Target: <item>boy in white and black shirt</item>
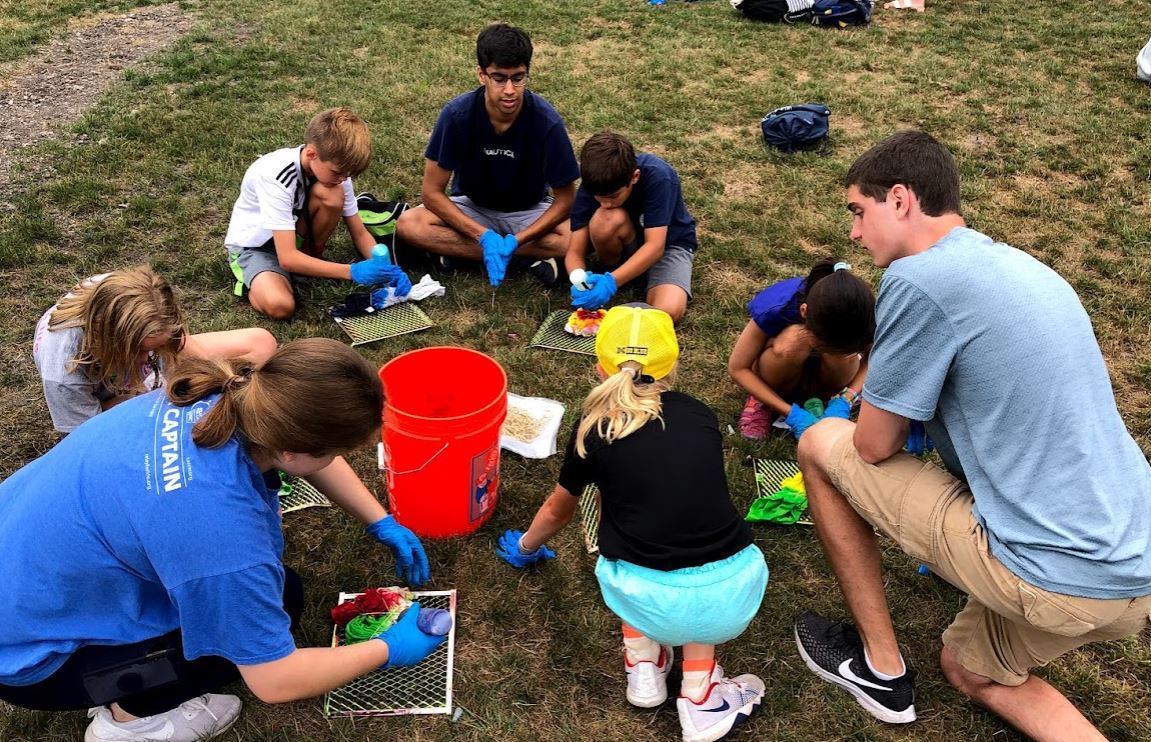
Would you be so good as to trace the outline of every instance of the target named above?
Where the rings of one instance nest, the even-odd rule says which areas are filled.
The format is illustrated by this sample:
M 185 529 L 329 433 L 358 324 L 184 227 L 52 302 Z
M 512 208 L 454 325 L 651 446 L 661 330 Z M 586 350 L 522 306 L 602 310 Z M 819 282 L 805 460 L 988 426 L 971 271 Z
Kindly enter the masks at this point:
M 351 179 L 365 171 L 371 159 L 370 137 L 364 122 L 347 108 L 335 108 L 318 113 L 308 125 L 303 146 L 277 150 L 260 157 L 246 170 L 225 239 L 230 265 L 236 278 L 236 294 L 241 296 L 246 285 L 250 302 L 257 311 L 277 320 L 290 317 L 296 309 L 290 274 L 349 280 L 366 285 L 383 284 L 395 279 L 399 269 L 384 262 L 370 260 L 375 241 L 359 217 Z M 355 247 L 365 260 L 348 265 L 324 260 L 324 250 L 342 217 Z

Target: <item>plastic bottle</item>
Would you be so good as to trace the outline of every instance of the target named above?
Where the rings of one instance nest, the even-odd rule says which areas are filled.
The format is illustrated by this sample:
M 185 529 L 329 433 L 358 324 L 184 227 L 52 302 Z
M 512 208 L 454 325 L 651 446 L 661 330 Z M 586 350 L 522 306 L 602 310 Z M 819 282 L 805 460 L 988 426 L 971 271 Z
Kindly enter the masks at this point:
M 573 286 L 577 287 L 580 291 L 587 291 L 590 287 L 586 284 L 587 272 L 583 269 L 575 269 L 570 273 L 569 278 Z
M 648 0 L 648 4 L 652 6 L 663 7 L 665 6 L 666 0 Z
M 453 622 L 450 612 L 443 609 L 421 607 L 417 616 L 417 627 L 426 634 L 440 636 L 448 634 L 452 628 Z
M 378 243 L 372 250 L 372 259 L 376 260 L 380 260 L 387 264 L 391 264 L 390 254 L 387 246 Z

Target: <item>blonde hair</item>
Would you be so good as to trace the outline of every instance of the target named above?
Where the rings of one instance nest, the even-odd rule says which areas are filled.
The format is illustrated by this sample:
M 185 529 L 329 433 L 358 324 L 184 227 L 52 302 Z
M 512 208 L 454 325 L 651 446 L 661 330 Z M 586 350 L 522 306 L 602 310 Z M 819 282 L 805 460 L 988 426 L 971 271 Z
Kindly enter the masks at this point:
M 170 285 L 147 266 L 139 266 L 131 269 L 114 271 L 101 278 L 87 279 L 79 284 L 56 305 L 48 325 L 49 332 L 76 327 L 83 330 L 83 337 L 68 371 L 82 370 L 93 382 L 118 390 L 127 391 L 142 388 L 144 377 L 139 359 L 144 341 L 154 335 L 168 339 L 153 352 L 163 366 L 171 367 L 183 345 L 185 333 L 182 316 Z
M 383 401 L 382 385 L 374 369 L 360 354 L 343 344 L 328 338 L 301 339 L 283 345 L 257 370 L 245 359 L 211 360 L 192 358 L 182 361 L 170 378 L 166 393 L 176 406 L 187 406 L 218 392 L 222 397 L 194 425 L 192 437 L 197 446 L 218 447 L 235 435 L 248 445 L 249 451 L 290 452 L 318 456 L 349 451 L 363 444 L 380 427 Z
M 305 134 L 305 143 L 314 146 L 320 159 L 330 164 L 337 170 L 353 178 L 357 177 L 365 171 L 370 164 L 372 153 L 370 134 L 364 121 L 348 108 L 338 107 L 323 111 L 315 115 L 308 124 Z
M 643 369 L 636 361 L 626 361 L 621 364 L 619 372 L 608 377 L 591 391 L 582 405 L 582 416 L 578 426 L 576 440 L 576 452 L 582 459 L 587 457 L 587 438 L 594 431 L 598 437 L 608 444 L 632 434 L 654 419 L 662 420 L 662 406 L 660 395 L 672 387 L 675 375 L 674 369 L 661 379 L 650 383 L 637 383 Z

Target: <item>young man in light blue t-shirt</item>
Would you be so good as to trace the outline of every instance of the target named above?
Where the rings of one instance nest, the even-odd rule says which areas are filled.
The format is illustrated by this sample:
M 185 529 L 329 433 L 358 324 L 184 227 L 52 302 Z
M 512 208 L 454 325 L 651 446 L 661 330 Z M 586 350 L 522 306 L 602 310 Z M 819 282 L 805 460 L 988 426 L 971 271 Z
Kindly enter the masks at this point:
M 1083 644 L 1135 635 L 1151 621 L 1151 469 L 1119 416 L 1105 364 L 1087 315 L 1069 284 L 1031 256 L 967 228 L 960 211 L 958 170 L 949 152 L 926 132 L 904 131 L 878 144 L 855 161 L 846 180 L 853 236 L 885 271 L 876 305 L 876 333 L 858 423 L 831 419 L 811 427 L 799 441 L 799 458 L 816 528 L 855 623 L 834 622 L 809 612 L 799 616 L 794 631 L 802 658 L 817 675 L 848 690 L 873 716 L 890 723 L 910 723 L 915 717 L 913 673 L 904 664 L 886 602 L 873 528 L 894 539 L 906 552 L 969 596 L 967 604 L 944 634 L 940 665 L 951 684 L 1034 739 L 1103 740 L 1099 732 L 1059 690 L 1028 672 Z M 912 450 L 933 438 L 947 471 L 901 452 L 906 440 Z

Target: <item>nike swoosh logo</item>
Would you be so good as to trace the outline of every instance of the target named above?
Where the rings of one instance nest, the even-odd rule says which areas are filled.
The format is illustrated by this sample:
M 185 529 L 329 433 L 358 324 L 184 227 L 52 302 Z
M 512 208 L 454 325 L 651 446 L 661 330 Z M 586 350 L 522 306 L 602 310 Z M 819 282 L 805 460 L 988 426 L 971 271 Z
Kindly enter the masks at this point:
M 730 705 L 726 699 L 724 699 L 723 704 L 719 707 L 708 709 L 703 709 L 703 711 L 712 712 L 722 712 L 728 710 L 730 707 Z
M 838 672 L 841 677 L 859 685 L 878 690 L 890 692 L 892 688 L 883 686 L 870 682 L 859 677 L 851 670 L 851 659 L 846 659 L 838 667 Z

